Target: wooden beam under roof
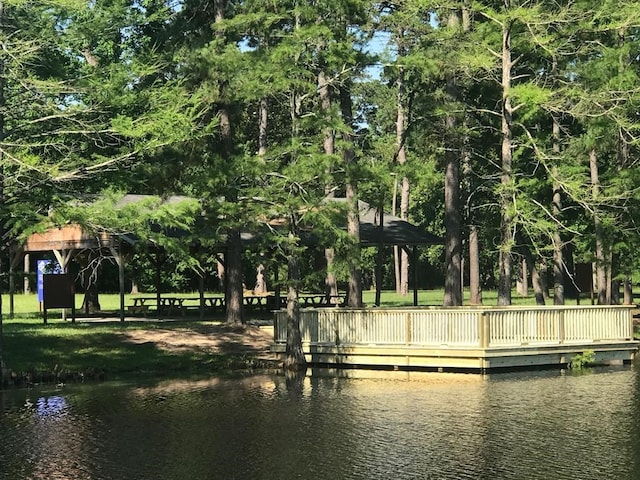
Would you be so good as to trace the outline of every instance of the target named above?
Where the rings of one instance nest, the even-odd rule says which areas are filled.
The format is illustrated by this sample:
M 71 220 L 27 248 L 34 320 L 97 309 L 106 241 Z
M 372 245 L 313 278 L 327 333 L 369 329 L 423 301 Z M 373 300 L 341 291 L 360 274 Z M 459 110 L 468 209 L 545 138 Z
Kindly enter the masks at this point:
M 74 224 L 70 224 L 57 228 L 53 228 L 41 233 L 34 233 L 28 237 L 22 246 L 23 252 L 36 252 L 62 250 L 75 250 L 105 248 L 113 247 L 118 245 L 118 237 L 104 232 L 97 234 L 84 232 L 80 225 Z

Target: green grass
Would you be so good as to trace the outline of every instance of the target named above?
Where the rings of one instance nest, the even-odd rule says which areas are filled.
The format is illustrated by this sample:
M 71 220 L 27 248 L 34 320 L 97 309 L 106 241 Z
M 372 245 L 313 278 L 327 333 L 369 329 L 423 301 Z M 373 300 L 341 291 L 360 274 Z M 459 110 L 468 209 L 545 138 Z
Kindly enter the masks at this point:
M 14 314 L 22 316 L 40 316 L 40 307 L 36 294 L 17 294 L 13 296 L 14 306 Z M 120 302 L 120 298 L 119 294 L 99 294 L 99 300 L 102 311 L 114 312 L 119 310 Z M 8 294 L 3 294 L 2 299 L 3 311 L 4 315 L 10 313 L 10 298 Z M 155 292 L 137 295 L 125 294 L 125 305 L 129 305 L 133 303 L 133 298 L 140 296 L 155 296 Z M 84 294 L 75 294 L 75 301 L 76 308 L 79 312 L 83 302 Z M 169 294 L 173 296 L 197 297 L 198 293 L 193 293 Z M 52 315 L 59 314 L 59 310 L 52 310 Z
M 393 291 L 383 291 L 381 294 L 381 306 L 413 306 L 413 291 L 410 291 L 408 295 L 402 296 Z M 418 290 L 418 306 L 441 306 L 443 302 L 444 292 L 441 288 L 433 290 Z M 512 295 L 512 305 L 535 305 L 535 298 L 533 295 L 521 296 L 514 292 Z M 484 291 L 482 295 L 484 305 L 497 305 L 497 291 Z M 373 305 L 375 301 L 375 291 L 365 291 L 363 294 L 363 302 L 367 305 Z M 469 297 L 469 291 L 464 291 L 464 302 L 468 305 Z M 566 299 L 566 305 L 576 304 L 576 299 Z M 586 304 L 590 303 L 589 299 L 582 298 L 581 303 Z M 547 300 L 547 304 L 551 303 Z
M 15 294 L 14 299 L 14 312 L 17 316 L 29 318 L 42 318 L 36 294 Z M 383 306 L 413 306 L 413 290 L 406 296 L 402 296 L 393 291 L 382 291 L 381 296 L 381 302 Z M 418 291 L 418 305 L 423 306 L 427 305 L 434 306 L 442 305 L 444 293 L 442 289 Z M 120 303 L 120 298 L 118 294 L 100 294 L 99 298 L 102 311 L 118 312 Z M 535 305 L 535 299 L 532 295 L 524 296 L 513 293 L 512 300 L 513 305 Z M 493 291 L 484 291 L 483 296 L 483 304 L 488 305 L 497 305 L 497 293 Z M 363 292 L 363 300 L 366 305 L 373 305 L 375 300 L 375 291 L 368 290 Z M 8 295 L 4 294 L 2 298 L 5 317 L 10 312 L 10 300 Z M 125 295 L 125 305 L 131 305 L 135 296 L 152 296 L 156 294 Z M 80 310 L 83 300 L 83 295 L 77 294 L 75 298 L 76 310 Z M 188 293 L 170 294 L 174 296 L 198 297 L 197 293 Z M 60 310 L 52 310 L 49 314 L 53 317 L 60 316 Z M 575 299 L 567 299 L 566 304 L 576 304 Z M 463 298 L 468 303 L 468 290 Z M 590 300 L 582 298 L 582 303 L 587 304 Z
M 100 377 L 106 374 L 143 374 L 192 373 L 218 371 L 229 367 L 237 359 L 222 355 L 216 355 L 201 351 L 170 352 L 159 348 L 153 343 L 134 343 L 121 333 L 129 329 L 174 329 L 194 327 L 203 322 L 119 322 L 99 323 L 54 321 L 44 326 L 39 319 L 17 317 L 5 320 L 3 328 L 3 358 L 7 367 L 17 375 L 18 379 L 55 377 L 56 380 L 81 377 Z
M 153 343 L 137 343 L 129 341 L 122 333 L 129 329 L 171 329 L 198 328 L 203 322 L 193 320 L 172 322 L 152 321 L 128 321 L 124 323 L 117 321 L 120 299 L 118 294 L 100 294 L 100 303 L 103 311 L 112 312 L 115 322 L 71 322 L 62 320 L 61 310 L 48 311 L 48 324 L 44 325 L 36 294 L 14 295 L 14 317 L 9 316 L 10 304 L 9 295 L 3 295 L 2 358 L 7 368 L 12 371 L 18 381 L 58 381 L 66 379 L 84 377 L 100 377 L 104 375 L 136 374 L 153 375 L 172 373 L 182 374 L 223 371 L 233 366 L 250 364 L 252 360 L 221 354 L 216 355 L 200 351 L 169 352 L 159 348 Z M 83 299 L 82 295 L 76 295 L 76 305 L 79 310 Z M 125 305 L 131 304 L 132 295 L 126 295 Z

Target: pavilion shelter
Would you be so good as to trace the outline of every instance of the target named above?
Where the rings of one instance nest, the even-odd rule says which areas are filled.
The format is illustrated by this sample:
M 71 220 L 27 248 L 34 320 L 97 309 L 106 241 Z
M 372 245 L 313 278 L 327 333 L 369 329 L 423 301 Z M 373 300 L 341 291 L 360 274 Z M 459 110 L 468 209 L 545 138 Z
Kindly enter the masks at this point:
M 128 254 L 132 252 L 139 239 L 129 233 L 97 232 L 88 232 L 77 224 L 68 224 L 57 227 L 53 227 L 43 232 L 31 234 L 23 242 L 12 245 L 11 250 L 10 277 L 10 314 L 13 315 L 14 309 L 13 295 L 15 291 L 15 268 L 25 256 L 34 253 L 52 252 L 57 260 L 63 273 L 68 272 L 69 263 L 83 251 L 91 251 L 105 257 L 113 258 L 118 267 L 120 303 L 120 320 L 124 322 L 125 300 L 125 264 Z M 148 208 L 147 200 L 160 198 L 147 195 L 140 195 L 128 194 L 118 201 L 117 207 L 122 207 L 139 204 L 141 209 Z M 159 199 L 161 204 L 176 204 L 188 198 L 181 196 L 170 196 Z M 168 235 L 176 232 L 167 232 Z
M 13 295 L 15 291 L 15 268 L 26 255 L 33 253 L 52 252 L 56 258 L 63 273 L 67 273 L 70 262 L 79 252 L 88 250 L 97 251 L 106 256 L 112 257 L 118 266 L 119 274 L 120 298 L 120 310 L 121 320 L 124 320 L 124 250 L 133 244 L 133 240 L 126 235 L 116 235 L 104 232 L 97 234 L 89 234 L 78 224 L 70 224 L 50 229 L 42 233 L 31 234 L 22 244 L 13 246 L 12 251 L 10 269 L 10 314 L 13 315 L 14 309 Z
M 53 252 L 63 272 L 67 271 L 70 261 L 80 252 L 88 250 L 97 251 L 102 255 L 113 258 L 118 266 L 120 298 L 120 320 L 124 321 L 125 303 L 125 275 L 124 271 L 126 258 L 140 240 L 129 234 L 105 232 L 97 233 L 88 233 L 75 223 L 53 228 L 45 232 L 32 234 L 21 244 L 13 245 L 10 278 L 10 311 L 13 315 L 13 294 L 15 290 L 14 269 L 25 255 L 37 252 Z M 382 266 L 382 248 L 390 246 L 397 246 L 407 251 L 417 266 L 417 248 L 422 245 L 442 244 L 442 239 L 394 215 L 385 214 L 381 208 L 376 208 L 363 201 L 359 201 L 360 245 L 364 247 L 378 247 L 378 261 L 376 265 L 376 304 L 379 304 Z M 152 197 L 145 195 L 125 195 L 118 205 L 130 205 L 139 202 L 144 209 L 144 201 Z M 255 242 L 256 232 L 243 232 L 241 236 L 243 243 Z M 413 295 L 417 306 L 417 269 L 414 268 Z M 181 201 L 187 197 L 173 196 L 162 200 L 163 203 L 173 203 Z M 201 318 L 203 314 L 203 289 L 201 280 L 200 294 L 201 298 Z M 169 231 L 164 233 L 169 236 L 181 236 L 181 232 Z M 279 292 L 276 292 L 275 306 L 280 306 Z M 155 264 L 159 276 L 160 259 Z M 343 202 L 347 200 L 338 198 L 332 201 Z M 160 297 L 160 287 L 158 283 L 157 294 Z M 219 245 L 220 251 L 224 251 L 224 245 Z M 198 272 L 201 277 L 204 272 Z

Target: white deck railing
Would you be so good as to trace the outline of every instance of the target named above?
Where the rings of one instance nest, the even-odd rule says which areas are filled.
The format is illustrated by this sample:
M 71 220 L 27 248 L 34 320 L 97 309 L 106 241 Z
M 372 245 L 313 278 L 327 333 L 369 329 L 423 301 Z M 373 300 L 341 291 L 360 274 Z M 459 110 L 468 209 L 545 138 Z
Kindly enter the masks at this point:
M 539 344 L 548 345 L 571 343 L 627 341 L 633 339 L 632 306 L 535 306 L 527 307 L 513 306 L 509 307 L 464 307 L 436 308 L 432 307 L 397 309 L 374 308 L 368 309 L 346 309 L 342 308 L 302 309 L 300 315 L 300 327 L 304 343 L 328 345 L 369 345 L 373 344 L 434 347 L 475 347 L 482 348 Z M 277 311 L 275 322 L 275 343 L 286 343 L 287 329 L 287 316 L 285 311 Z

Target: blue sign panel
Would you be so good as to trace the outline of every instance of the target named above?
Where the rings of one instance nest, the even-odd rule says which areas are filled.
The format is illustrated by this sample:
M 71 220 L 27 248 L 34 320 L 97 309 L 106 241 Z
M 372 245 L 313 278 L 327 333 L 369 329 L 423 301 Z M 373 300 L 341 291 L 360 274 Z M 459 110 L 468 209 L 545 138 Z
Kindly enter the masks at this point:
M 37 260 L 37 298 L 39 302 L 43 302 L 44 296 L 44 289 L 43 274 L 62 273 L 59 265 L 51 260 Z

